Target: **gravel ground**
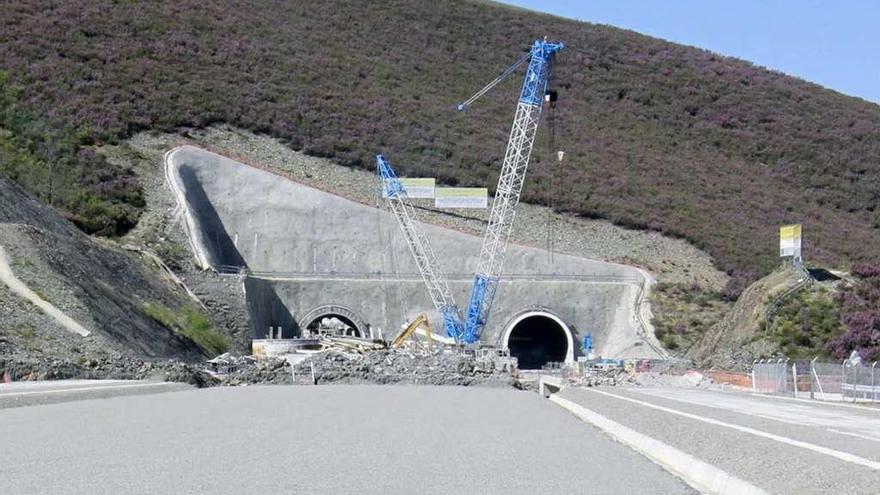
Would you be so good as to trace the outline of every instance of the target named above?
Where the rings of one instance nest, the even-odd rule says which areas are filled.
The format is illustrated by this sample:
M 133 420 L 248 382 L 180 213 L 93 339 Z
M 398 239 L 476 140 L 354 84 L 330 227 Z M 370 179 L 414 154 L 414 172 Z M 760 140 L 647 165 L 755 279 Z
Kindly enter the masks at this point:
M 506 389 L 473 389 L 461 387 L 375 386 L 311 387 L 250 387 L 222 388 L 0 410 L 0 435 L 4 440 L 4 469 L 0 479 L 0 493 L 41 493 L 100 494 L 131 493 L 459 493 L 503 494 L 566 493 L 632 493 L 679 494 L 695 492 L 660 468 L 535 394 Z

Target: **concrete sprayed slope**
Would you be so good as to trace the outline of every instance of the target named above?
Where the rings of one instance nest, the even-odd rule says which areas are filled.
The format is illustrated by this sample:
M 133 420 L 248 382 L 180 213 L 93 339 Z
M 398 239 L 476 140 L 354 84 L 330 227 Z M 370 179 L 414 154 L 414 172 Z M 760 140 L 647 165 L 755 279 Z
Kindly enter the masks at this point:
M 135 396 L 0 411 L 0 435 L 4 440 L 4 475 L 0 476 L 0 493 L 68 493 L 75 494 L 162 493 L 449 494 L 623 493 L 689 494 L 694 492 L 662 469 L 534 394 L 502 389 L 454 387 L 334 386 L 330 387 L 226 387 L 149 396 Z M 94 421 L 97 409 L 101 421 Z
M 322 306 L 337 305 L 350 309 L 360 320 L 393 333 L 403 321 L 425 311 L 435 317 L 422 284 L 393 217 L 383 211 L 314 189 L 189 145 L 170 151 L 166 157 L 166 171 L 170 184 L 180 197 L 195 256 L 207 267 L 246 266 L 256 275 L 273 281 L 274 291 L 300 326 L 305 326 Z M 499 291 L 485 340 L 504 341 L 507 325 L 528 309 L 540 305 L 569 326 L 569 347 L 585 332 L 592 332 L 603 355 L 651 356 L 655 353 L 642 343 L 641 330 L 635 311 L 645 275 L 636 268 L 546 252 L 537 248 L 510 246 L 505 264 L 506 278 Z M 480 238 L 443 228 L 426 225 L 425 229 L 460 306 L 466 301 L 480 246 Z

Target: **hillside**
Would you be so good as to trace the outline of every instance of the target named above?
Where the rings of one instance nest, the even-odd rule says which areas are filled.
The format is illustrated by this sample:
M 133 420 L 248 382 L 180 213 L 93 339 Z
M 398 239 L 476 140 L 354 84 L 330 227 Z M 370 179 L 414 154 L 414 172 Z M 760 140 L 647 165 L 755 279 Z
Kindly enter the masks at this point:
M 225 351 L 229 346 L 227 337 L 216 332 L 201 308 L 181 291 L 158 266 L 129 252 L 96 240 L 84 234 L 14 184 L 0 177 L 0 252 L 16 277 L 32 291 L 88 330 L 88 336 L 82 336 L 67 330 L 55 320 L 0 282 L 0 373 L 12 370 L 14 375 L 62 373 L 56 377 L 111 376 L 143 360 L 176 359 L 186 361 L 199 361 Z
M 559 56 L 555 82 L 560 92 L 557 145 L 569 156 L 561 168 L 550 167 L 545 143 L 540 141 L 524 193 L 527 202 L 551 203 L 556 209 L 683 237 L 710 252 L 724 270 L 766 274 L 776 263 L 776 225 L 786 222 L 804 222 L 807 258 L 840 265 L 877 260 L 880 253 L 880 213 L 875 212 L 880 186 L 880 107 L 751 64 L 613 28 L 566 20 L 485 2 L 393 0 L 386 2 L 271 2 L 252 0 L 201 2 L 23 1 L 5 6 L 0 17 L 0 65 L 14 85 L 5 87 L 0 123 L 0 167 L 43 199 L 63 209 L 87 231 L 117 234 L 128 230 L 144 203 L 130 170 L 112 168 L 89 149 L 95 144 L 116 141 L 141 129 L 173 129 L 223 122 L 283 139 L 293 148 L 355 167 L 372 167 L 372 155 L 381 148 L 405 173 L 434 175 L 448 184 L 494 185 L 509 127 L 517 85 L 512 81 L 487 96 L 465 115 L 452 108 L 517 58 L 535 36 L 563 40 L 572 48 Z M 52 199 L 52 177 L 65 171 L 65 196 Z M 27 154 L 35 161 L 61 168 L 22 166 Z

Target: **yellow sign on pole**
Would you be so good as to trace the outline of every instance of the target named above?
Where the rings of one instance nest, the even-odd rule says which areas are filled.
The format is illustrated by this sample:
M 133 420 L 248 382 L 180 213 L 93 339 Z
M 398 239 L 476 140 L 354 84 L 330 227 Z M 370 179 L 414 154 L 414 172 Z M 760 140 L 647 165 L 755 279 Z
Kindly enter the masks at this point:
M 802 241 L 802 224 L 795 224 L 780 227 L 780 257 L 793 257 L 799 260 L 801 259 Z

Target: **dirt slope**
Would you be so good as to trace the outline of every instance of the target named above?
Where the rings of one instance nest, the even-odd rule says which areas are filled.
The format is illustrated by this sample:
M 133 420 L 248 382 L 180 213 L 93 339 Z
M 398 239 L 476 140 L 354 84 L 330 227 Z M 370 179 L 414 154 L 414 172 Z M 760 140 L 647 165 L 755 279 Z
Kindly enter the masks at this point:
M 90 331 L 90 335 L 84 337 L 61 327 L 53 318 L 3 285 L 0 289 L 0 352 L 6 361 L 51 360 L 70 360 L 75 363 L 83 363 L 93 359 L 145 358 L 149 359 L 170 358 L 192 361 L 203 359 L 210 352 L 196 343 L 197 335 L 185 335 L 186 329 L 165 318 L 169 312 L 174 315 L 193 307 L 193 301 L 167 281 L 161 270 L 127 252 L 86 236 L 50 209 L 40 204 L 14 184 L 0 178 L 0 242 L 7 256 L 12 273 L 29 289 Z
M 760 337 L 759 333 L 765 324 L 766 309 L 774 297 L 797 285 L 803 278 L 803 272 L 790 268 L 784 268 L 776 271 L 754 283 L 745 290 L 728 314 L 718 323 L 708 330 L 702 340 L 689 350 L 688 356 L 701 366 L 725 369 L 744 368 L 755 359 L 762 356 L 768 357 L 777 351 L 775 345 Z

